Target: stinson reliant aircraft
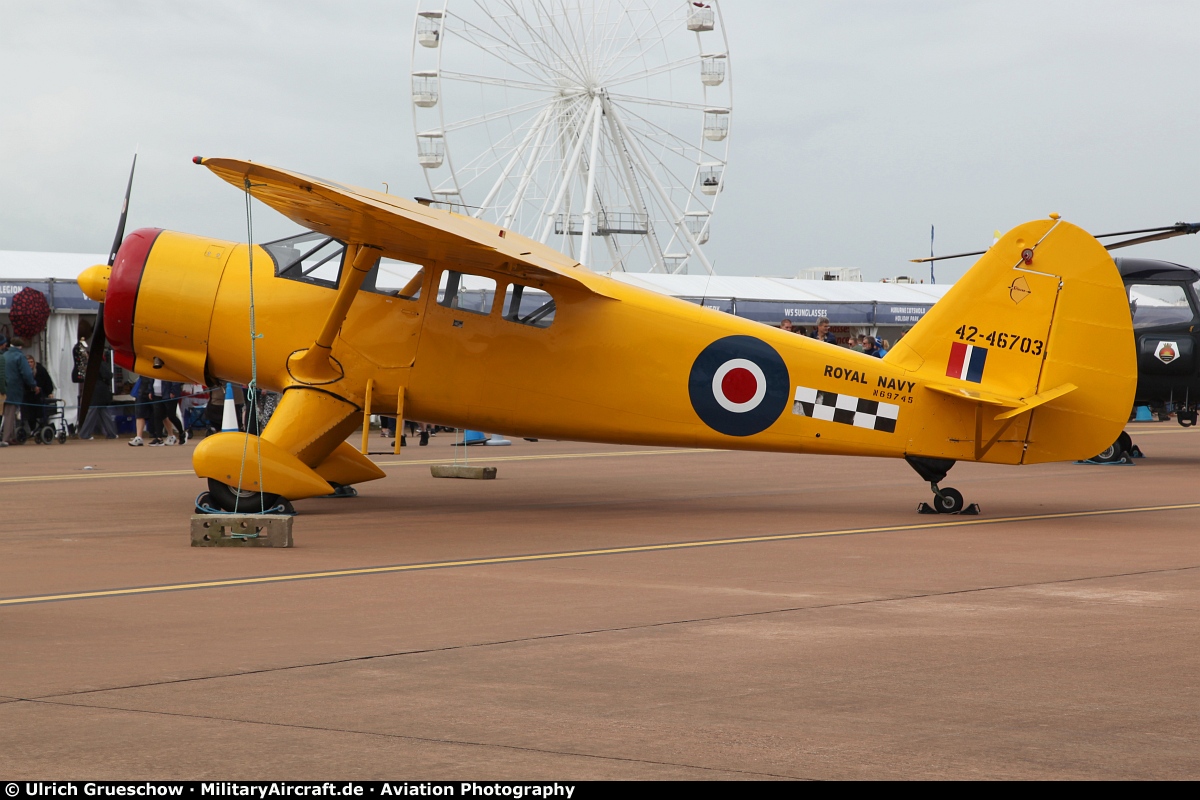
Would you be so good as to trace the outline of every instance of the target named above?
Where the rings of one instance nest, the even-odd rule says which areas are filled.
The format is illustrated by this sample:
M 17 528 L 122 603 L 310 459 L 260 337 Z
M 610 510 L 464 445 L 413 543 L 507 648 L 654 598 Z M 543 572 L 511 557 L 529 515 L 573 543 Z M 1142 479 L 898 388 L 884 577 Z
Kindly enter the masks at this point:
M 124 211 L 109 264 L 89 268 L 78 279 L 86 295 L 102 303 L 86 381 L 94 383 L 106 339 L 120 365 L 143 376 L 211 385 L 216 380 L 250 383 L 256 358 L 257 386 L 283 394 L 262 436 L 224 432 L 202 440 L 193 453 L 194 472 L 208 481 L 213 503 L 229 509 L 329 494 L 335 488 L 385 477 L 382 470 L 346 440 L 372 413 L 529 437 L 644 445 L 903 458 L 933 487 L 933 509 L 945 514 L 964 511 L 963 495 L 939 484 L 957 460 L 1013 465 L 1088 458 L 1114 441 L 1127 421 L 1137 378 L 1129 305 L 1114 261 L 1095 237 L 1056 216 L 1023 224 L 1002 236 L 882 360 L 614 281 L 533 240 L 483 221 L 396 197 L 241 160 L 197 157 L 196 161 L 306 229 L 300 236 L 256 246 L 146 227 L 124 237 Z M 407 285 L 386 288 L 379 276 L 381 258 L 421 265 Z M 471 279 L 494 282 L 490 305 L 472 306 L 463 290 Z M 251 265 L 258 337 L 251 352 Z

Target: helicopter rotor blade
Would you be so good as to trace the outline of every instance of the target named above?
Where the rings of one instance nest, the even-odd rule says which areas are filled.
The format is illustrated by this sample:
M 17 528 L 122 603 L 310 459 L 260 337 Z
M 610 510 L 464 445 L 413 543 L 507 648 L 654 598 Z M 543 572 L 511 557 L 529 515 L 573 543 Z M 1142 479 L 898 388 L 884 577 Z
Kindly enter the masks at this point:
M 1200 223 L 1189 223 L 1179 222 L 1174 225 L 1155 228 L 1126 231 L 1094 235 L 1094 238 L 1099 239 L 1138 234 L 1149 234 L 1144 236 L 1104 246 L 1108 250 L 1120 249 L 1124 247 L 1172 238 L 1179 236 L 1200 233 Z M 981 255 L 988 251 L 984 250 L 942 256 L 911 259 L 909 263 L 921 263 Z

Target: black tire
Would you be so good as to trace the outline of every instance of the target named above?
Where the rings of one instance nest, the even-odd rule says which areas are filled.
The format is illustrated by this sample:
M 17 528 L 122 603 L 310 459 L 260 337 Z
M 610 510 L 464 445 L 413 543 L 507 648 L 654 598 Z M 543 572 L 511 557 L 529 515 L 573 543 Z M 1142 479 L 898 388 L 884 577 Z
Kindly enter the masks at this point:
M 15 432 L 15 439 L 18 444 L 24 444 L 30 437 L 30 430 L 23 425 L 17 425 Z
M 956 513 L 962 510 L 964 506 L 964 499 L 961 493 L 952 488 L 942 488 L 940 497 L 935 494 L 934 505 L 938 512 L 942 514 L 951 514 Z
M 1120 448 L 1119 439 L 1103 451 L 1089 460 L 1100 463 L 1111 463 L 1119 460 L 1122 456 L 1122 451 Z
M 47 445 L 54 443 L 55 433 L 56 433 L 52 427 L 47 426 L 40 429 L 38 433 L 38 438 L 41 443 Z
M 59 431 L 56 436 L 56 441 L 61 444 L 65 444 L 68 438 L 68 433 L 61 431 Z
M 264 508 L 268 510 L 278 503 L 279 496 L 275 494 L 238 490 L 212 478 L 208 478 L 210 501 L 216 507 L 228 512 L 243 511 L 250 513 L 260 512 Z
M 1121 453 L 1131 453 L 1132 451 L 1133 445 L 1131 437 L 1128 433 L 1123 431 L 1119 436 L 1116 443 Z

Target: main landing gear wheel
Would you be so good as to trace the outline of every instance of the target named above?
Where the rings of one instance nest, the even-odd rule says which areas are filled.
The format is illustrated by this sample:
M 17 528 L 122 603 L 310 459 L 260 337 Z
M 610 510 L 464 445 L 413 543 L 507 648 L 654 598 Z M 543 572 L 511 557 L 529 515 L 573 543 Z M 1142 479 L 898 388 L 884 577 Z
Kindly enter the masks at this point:
M 1092 458 L 1077 463 L 1083 464 L 1104 465 L 1114 464 L 1125 465 L 1132 465 L 1132 459 L 1144 457 L 1142 452 L 1132 442 L 1130 435 L 1123 431 L 1114 443 Z
M 265 509 L 269 510 L 279 504 L 280 499 L 279 495 L 268 493 L 262 493 L 237 489 L 210 477 L 208 481 L 210 502 L 215 507 L 228 512 L 258 513 Z

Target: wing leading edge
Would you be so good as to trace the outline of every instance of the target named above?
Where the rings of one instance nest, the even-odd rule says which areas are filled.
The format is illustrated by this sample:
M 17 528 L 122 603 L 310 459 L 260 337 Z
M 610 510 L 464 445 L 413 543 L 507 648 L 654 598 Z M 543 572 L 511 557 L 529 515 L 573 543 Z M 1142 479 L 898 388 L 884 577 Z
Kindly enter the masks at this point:
M 199 158 L 195 161 L 209 168 L 216 176 L 244 190 L 248 181 L 250 194 L 300 225 L 346 242 L 366 244 L 381 248 L 389 256 L 416 263 L 447 261 L 520 279 L 575 286 L 604 297 L 613 297 L 604 287 L 604 279 L 550 247 L 484 221 L 440 209 L 431 208 L 403 198 L 356 187 L 350 187 L 306 175 L 242 160 L 218 158 Z

